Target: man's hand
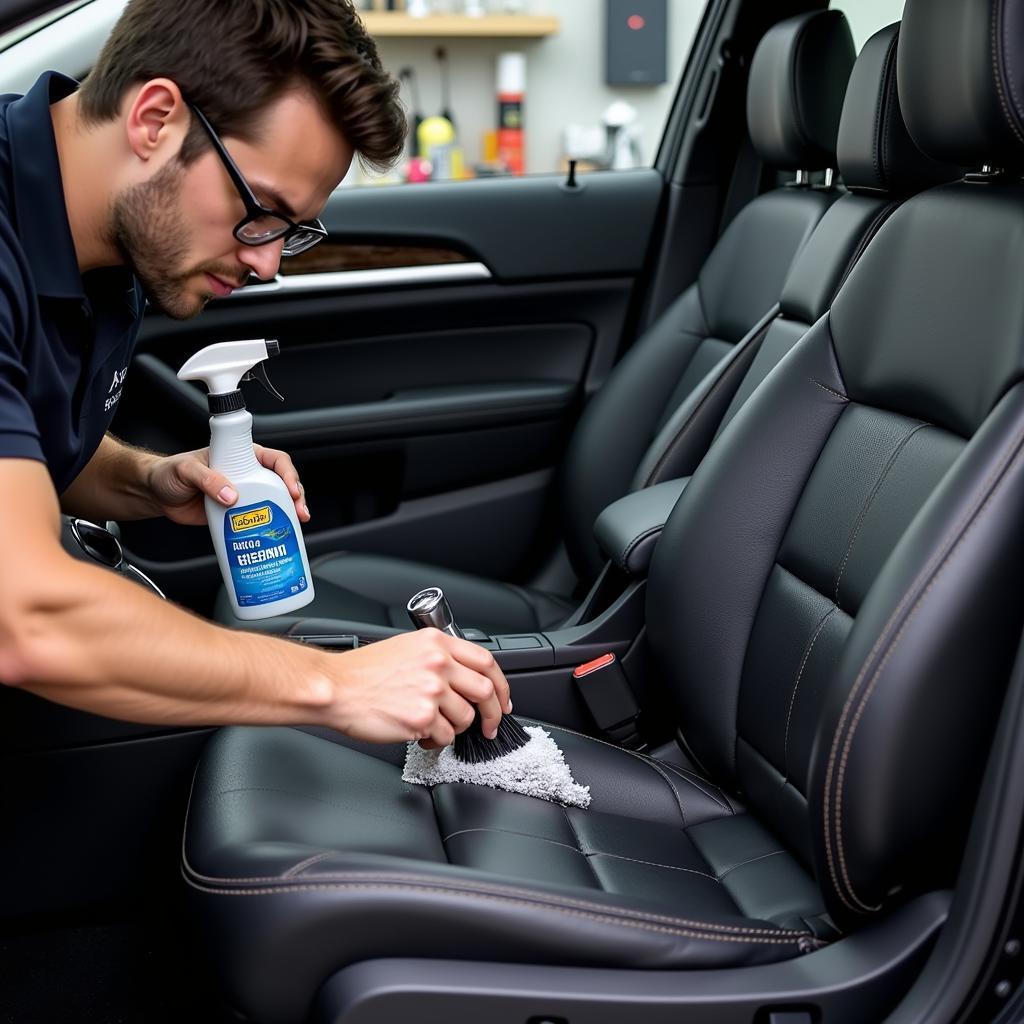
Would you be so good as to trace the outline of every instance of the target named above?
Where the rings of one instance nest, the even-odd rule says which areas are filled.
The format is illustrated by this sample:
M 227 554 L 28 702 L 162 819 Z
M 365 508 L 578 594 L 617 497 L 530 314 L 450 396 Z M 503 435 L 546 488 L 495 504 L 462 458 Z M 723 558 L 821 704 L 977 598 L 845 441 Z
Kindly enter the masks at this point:
M 238 495 L 227 476 L 209 467 L 209 448 L 155 459 L 149 467 L 148 484 L 152 501 L 163 515 L 176 522 L 188 525 L 203 525 L 206 521 L 204 498 L 208 495 L 226 508 L 237 502 Z M 304 523 L 310 521 L 310 513 L 306 504 L 304 490 L 290 456 L 282 451 L 254 445 L 254 452 L 262 465 L 278 474 L 287 486 L 300 521 Z
M 508 682 L 489 651 L 473 643 L 449 636 L 436 629 L 427 628 L 379 641 L 350 652 L 325 655 L 326 672 L 333 677 L 335 668 L 339 678 L 332 725 L 353 738 L 376 743 L 388 743 L 416 740 L 427 750 L 448 745 L 474 721 L 474 708 L 479 708 L 484 736 L 493 739 L 502 716 L 512 710 Z

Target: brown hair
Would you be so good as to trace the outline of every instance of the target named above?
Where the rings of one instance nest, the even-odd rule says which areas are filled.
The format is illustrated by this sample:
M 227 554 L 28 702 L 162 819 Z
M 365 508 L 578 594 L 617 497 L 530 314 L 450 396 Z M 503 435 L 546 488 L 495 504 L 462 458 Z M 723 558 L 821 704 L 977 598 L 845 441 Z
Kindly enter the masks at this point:
M 401 155 L 407 130 L 405 114 L 398 98 L 399 85 L 382 67 L 374 41 L 367 33 L 350 0 L 130 0 L 80 90 L 80 108 L 85 121 L 99 122 L 116 118 L 126 89 L 159 76 L 174 80 L 187 100 L 202 110 L 219 134 L 253 142 L 258 119 L 267 106 L 293 87 L 304 86 L 319 99 L 334 124 L 367 166 L 384 170 Z M 195 118 L 180 152 L 185 164 L 199 156 L 210 143 Z

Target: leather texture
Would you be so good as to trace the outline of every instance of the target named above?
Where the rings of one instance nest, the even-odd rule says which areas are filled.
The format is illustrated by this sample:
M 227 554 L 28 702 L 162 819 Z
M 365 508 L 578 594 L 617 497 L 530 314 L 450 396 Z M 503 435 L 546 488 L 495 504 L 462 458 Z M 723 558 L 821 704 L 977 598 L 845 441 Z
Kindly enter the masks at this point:
M 551 726 L 578 782 L 590 786 L 594 802 L 585 813 L 514 794 L 465 785 L 418 787 L 400 782 L 402 748 L 354 749 L 342 738 L 290 729 L 225 729 L 210 742 L 195 780 L 184 853 L 184 871 L 205 922 L 203 937 L 228 984 L 233 1005 L 257 1021 L 298 1024 L 322 981 L 346 963 L 379 956 L 462 957 L 513 962 L 705 967 L 772 962 L 816 948 L 830 932 L 820 895 L 809 873 L 766 829 L 717 788 L 684 769 Z
M 593 524 L 602 510 L 631 489 L 640 463 L 658 459 L 654 453 L 679 434 L 680 428 L 664 429 L 688 400 L 699 404 L 703 412 L 676 446 L 683 444 L 691 461 L 700 459 L 714 435 L 714 398 L 728 398 L 728 382 L 718 386 L 710 404 L 703 400 L 704 388 L 710 387 L 723 360 L 754 330 L 755 335 L 777 304 L 788 270 L 839 193 L 787 188 L 765 193 L 746 206 L 729 225 L 703 267 L 697 281 L 680 296 L 626 354 L 584 410 L 568 446 L 559 485 L 565 542 L 574 570 L 583 581 L 594 578 L 604 562 L 593 540 Z M 689 469 L 678 469 L 678 461 L 659 467 L 658 480 L 686 475 Z
M 919 148 L 934 158 L 974 169 L 987 165 L 1019 170 L 1024 164 L 1024 67 L 1019 44 L 1024 34 L 1024 5 L 1018 0 L 907 0 L 903 20 L 904 43 L 899 47 L 897 71 L 900 100 L 909 133 Z
M 671 511 L 688 482 L 688 477 L 661 483 L 629 494 L 608 506 L 598 517 L 594 529 L 598 545 L 609 559 L 620 569 L 632 576 L 645 576 L 660 533 Z
M 795 16 L 781 21 L 766 32 L 752 60 L 747 98 L 747 119 L 752 143 L 767 164 L 781 168 L 810 170 L 835 167 L 837 131 L 848 80 L 856 54 L 849 25 L 840 11 L 820 11 Z
M 229 728 L 214 736 L 198 769 L 186 828 L 184 868 L 214 956 L 236 1008 L 269 1024 L 299 1024 L 323 979 L 355 959 L 402 956 L 652 968 L 740 966 L 800 955 L 863 925 L 916 894 L 952 885 L 1024 616 L 1024 301 L 1017 280 L 1024 258 L 1024 184 L 961 181 L 912 196 L 887 217 L 848 274 L 830 310 L 793 344 L 725 425 L 673 508 L 652 559 L 645 593 L 651 683 L 665 688 L 701 773 L 551 727 L 578 782 L 589 785 L 595 802 L 586 812 L 482 788 L 406 786 L 400 782 L 401 748 L 373 749 L 318 730 Z
M 865 44 L 854 68 L 844 104 L 837 145 L 837 152 L 844 183 L 850 191 L 891 196 L 905 196 L 961 177 L 961 168 L 935 161 L 925 156 L 909 136 L 900 107 L 897 86 L 897 48 L 900 26 L 894 23 L 874 34 Z

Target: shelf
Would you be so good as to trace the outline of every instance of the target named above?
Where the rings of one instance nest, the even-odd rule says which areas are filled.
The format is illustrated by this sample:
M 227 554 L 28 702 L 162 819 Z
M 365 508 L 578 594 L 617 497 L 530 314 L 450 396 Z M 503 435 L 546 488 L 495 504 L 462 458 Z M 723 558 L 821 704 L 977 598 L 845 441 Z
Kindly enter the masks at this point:
M 488 15 L 477 17 L 462 15 L 433 15 L 422 17 L 412 17 L 400 12 L 362 12 L 360 16 L 368 32 L 374 37 L 418 37 L 425 38 L 472 37 L 539 38 L 557 33 L 560 28 L 560 19 L 554 16 L 506 15 Z

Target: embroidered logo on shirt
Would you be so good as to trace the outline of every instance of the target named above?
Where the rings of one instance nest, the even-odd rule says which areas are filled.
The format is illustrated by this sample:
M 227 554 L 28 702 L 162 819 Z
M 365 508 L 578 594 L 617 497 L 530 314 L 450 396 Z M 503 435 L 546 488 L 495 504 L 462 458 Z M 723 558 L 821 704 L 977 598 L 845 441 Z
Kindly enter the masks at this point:
M 128 367 L 126 366 L 119 370 L 115 370 L 111 384 L 108 390 L 108 396 L 104 404 L 104 411 L 109 412 L 117 403 L 121 397 L 122 387 L 128 371 Z

